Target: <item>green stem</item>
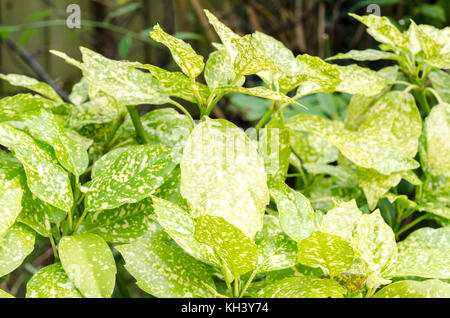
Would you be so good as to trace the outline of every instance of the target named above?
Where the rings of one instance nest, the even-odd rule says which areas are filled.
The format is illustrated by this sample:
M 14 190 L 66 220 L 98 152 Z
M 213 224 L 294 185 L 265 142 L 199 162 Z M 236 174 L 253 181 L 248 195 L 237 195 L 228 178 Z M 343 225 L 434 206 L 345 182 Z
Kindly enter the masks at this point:
M 427 218 L 428 218 L 428 214 L 422 215 L 424 216 L 419 217 L 410 223 L 408 224 L 396 233 L 396 239 L 398 239 L 400 235 L 406 231 L 422 221 Z
M 236 277 L 234 280 L 234 296 L 235 298 L 239 298 L 239 277 Z
M 392 228 L 392 219 L 391 214 L 389 208 L 386 203 L 385 199 L 382 199 L 381 202 L 384 208 L 388 219 L 388 223 L 391 228 Z
M 137 108 L 137 106 L 128 106 L 127 108 L 134 126 L 136 132 L 136 136 L 139 142 L 143 144 L 147 144 L 150 142 L 146 132 L 142 124 Z
M 438 103 L 438 104 L 442 104 L 443 102 L 442 98 L 440 96 L 435 90 L 430 87 L 427 87 L 426 90 L 432 93 L 436 99 Z
M 170 103 L 182 111 L 189 119 L 192 125 L 192 127 L 195 127 L 195 122 L 189 112 L 180 104 L 175 101 L 171 100 Z
M 76 232 L 81 224 L 85 218 L 88 212 L 88 211 L 89 210 L 85 209 L 82 214 L 75 227 L 74 230 Z
M 253 280 L 255 277 L 257 273 L 257 269 L 255 269 L 252 273 L 251 275 L 244 286 L 239 296 L 239 298 L 242 298 L 245 294 L 245 293 Z
M 272 115 L 274 112 L 274 104 L 273 102 L 270 108 L 263 116 L 259 121 L 255 127 L 257 134 L 259 134 L 259 129 L 263 127 L 263 126 Z
M 53 251 L 54 256 L 55 260 L 55 261 L 59 259 L 59 257 L 55 242 L 52 234 L 50 234 L 49 237 Z

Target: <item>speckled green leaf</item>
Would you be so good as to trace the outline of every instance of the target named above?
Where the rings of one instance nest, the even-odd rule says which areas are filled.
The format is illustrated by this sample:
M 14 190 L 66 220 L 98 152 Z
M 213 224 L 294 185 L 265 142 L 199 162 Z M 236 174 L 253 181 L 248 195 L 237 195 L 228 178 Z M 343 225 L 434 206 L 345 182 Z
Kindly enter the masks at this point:
M 429 78 L 431 83 L 433 87 L 438 93 L 444 102 L 449 103 L 450 103 L 450 75 L 443 71 L 439 70 L 435 70 L 429 74 Z
M 298 255 L 297 259 L 299 263 L 312 267 L 316 267 L 320 268 L 332 278 L 342 273 L 352 265 L 354 257 L 354 251 L 349 242 L 342 238 L 342 237 L 318 231 L 315 231 L 306 239 L 298 243 Z
M 265 272 L 289 268 L 295 265 L 297 256 L 297 244 L 284 233 L 279 224 L 279 220 L 275 217 L 270 215 L 265 215 L 264 220 L 263 227 L 261 231 L 256 234 L 255 241 L 260 256 L 258 268 L 258 272 Z
M 0 290 L 0 299 L 3 298 L 15 298 L 14 296 L 8 293 L 1 289 Z
M 172 203 L 164 199 L 153 197 L 153 205 L 158 221 L 161 226 L 178 245 L 186 252 L 195 258 L 205 263 L 216 265 L 220 264 L 214 254 L 212 248 L 196 240 L 194 236 L 195 234 L 195 223 L 187 211 Z
M 362 260 L 367 264 L 369 270 L 367 283 L 369 287 L 377 287 L 388 282 L 383 278 L 387 277 L 385 273 L 393 264 L 397 259 L 397 248 L 394 234 L 391 228 L 384 221 L 378 209 L 370 214 L 366 214 L 362 215 L 356 226 L 355 230 L 352 237 L 352 244 Z
M 390 188 L 395 187 L 401 181 L 402 177 L 400 173 L 393 173 L 389 175 L 385 175 L 380 173 L 373 169 L 357 168 L 358 181 L 359 185 L 363 190 L 368 203 L 369 209 L 372 210 L 377 206 L 378 200 L 384 196 L 388 192 Z
M 301 160 L 305 163 L 320 163 L 324 164 L 333 162 L 338 159 L 339 152 L 337 148 L 330 145 L 321 138 L 315 135 L 307 135 L 301 132 L 290 129 L 290 143 L 293 150 Z
M 0 74 L 0 79 L 3 79 L 9 82 L 11 85 L 25 87 L 53 100 L 59 102 L 63 102 L 61 98 L 50 85 L 46 84 L 48 83 L 40 82 L 35 79 L 24 75 L 16 74 L 7 74 L 9 75 Z
M 276 72 L 278 68 L 275 63 L 271 58 L 267 56 L 257 47 L 257 43 L 251 35 L 245 35 L 245 36 L 238 38 L 231 39 L 231 44 L 233 48 L 237 55 L 233 58 L 234 71 L 237 77 L 248 75 L 255 74 L 262 71 L 269 71 Z
M 126 151 L 134 149 L 134 146 L 130 146 L 128 147 L 122 147 L 114 149 L 108 152 L 96 161 L 94 163 L 92 168 L 91 175 L 92 179 L 95 179 L 100 176 L 104 173 L 107 172 L 121 154 Z
M 20 173 L 23 169 L 23 167 L 19 160 L 14 157 L 11 153 L 6 153 L 2 151 L 0 151 L 0 177 L 1 179 L 10 180 L 12 179 Z
M 49 237 L 51 233 L 51 225 L 54 224 L 59 225 L 63 221 L 67 214 L 67 212 L 61 210 L 43 201 L 31 193 L 26 184 L 25 179 L 22 183 L 22 187 L 24 188 L 24 193 L 22 199 L 22 210 L 17 219 L 17 221 L 25 224 L 44 237 Z
M 7 275 L 21 265 L 26 256 L 27 256 L 34 250 L 35 237 L 33 232 L 23 225 L 15 224 L 2 236 L 0 236 L 0 277 Z
M 398 171 L 414 169 L 418 167 L 418 163 L 412 159 L 406 157 L 401 153 L 392 149 L 391 145 L 385 141 L 374 138 L 363 133 L 350 131 L 344 128 L 340 122 L 332 121 L 327 120 L 318 116 L 308 115 L 298 115 L 291 118 L 287 123 L 289 127 L 296 130 L 305 131 L 320 137 L 330 144 L 336 146 L 342 153 L 346 157 L 357 165 L 364 168 L 372 168 L 383 174 L 387 175 Z
M 346 240 L 351 241 L 352 234 L 356 226 L 362 215 L 362 213 L 357 206 L 355 199 L 347 202 L 342 202 L 338 204 L 324 215 L 321 223 L 319 229 L 321 232 L 335 235 L 340 236 Z
M 272 178 L 279 178 L 283 181 L 286 177 L 289 166 L 289 158 L 291 153 L 290 140 L 290 130 L 284 125 L 284 121 L 280 112 L 276 112 L 270 121 L 263 130 L 260 130 L 258 145 L 258 152 L 263 158 L 267 175 Z
M 56 108 L 59 104 L 37 95 L 25 94 L 18 94 L 13 96 L 8 96 L 4 98 L 0 99 L 0 121 L 18 121 L 22 120 L 23 116 L 27 114 L 39 112 L 39 110 L 44 109 L 51 110 Z
M 450 248 L 450 226 L 435 229 L 427 227 L 421 228 L 409 234 L 407 238 L 398 244 L 399 249 L 400 253 L 405 250 L 409 249 L 422 248 L 449 250 Z
M 299 192 L 292 189 L 285 184 L 284 181 L 273 180 L 270 185 L 270 193 L 276 203 L 279 214 L 280 224 L 285 233 L 295 240 L 300 241 L 310 236 L 313 231 L 317 229 L 319 221 L 308 199 Z
M 367 61 L 386 60 L 384 59 L 393 60 L 397 60 L 398 56 L 392 53 L 379 50 L 369 49 L 364 50 L 352 50 L 348 52 L 344 53 L 339 53 L 336 55 L 327 59 L 327 60 L 342 59 L 350 59 L 358 61 Z
M 397 277 L 416 276 L 430 278 L 450 279 L 450 254 L 447 249 L 429 248 L 424 245 L 417 248 L 405 248 L 399 253 L 397 262 L 389 269 L 385 275 L 388 277 Z
M 413 20 L 411 20 L 411 23 L 407 32 L 407 34 L 412 53 L 416 55 L 419 51 L 423 51 L 426 59 L 435 57 L 439 54 L 441 50 L 441 46 L 437 43 L 424 32 L 420 26 L 417 26 Z
M 189 138 L 183 151 L 181 162 L 181 193 L 188 202 L 191 209 L 191 216 L 196 217 L 202 215 L 214 215 L 223 217 L 226 221 L 240 229 L 248 236 L 253 238 L 256 232 L 262 228 L 262 219 L 266 206 L 269 202 L 269 192 L 267 186 L 267 177 L 264 171 L 264 164 L 257 152 L 256 146 L 244 133 L 240 128 L 225 120 L 212 120 L 208 118 L 196 126 Z
M 73 106 L 69 122 L 70 127 L 78 128 L 90 124 L 97 124 L 108 123 L 114 121 L 120 114 L 120 109 L 119 107 L 113 98 L 106 96 L 99 96 L 84 103 Z
M 57 164 L 55 159 L 52 154 L 35 142 L 30 136 L 25 133 L 6 124 L 0 124 L 0 143 L 15 152 L 15 157 L 21 161 L 24 167 L 27 177 L 28 186 L 33 193 L 42 200 L 62 210 L 67 211 L 71 209 L 73 203 L 73 199 L 68 176 L 64 169 Z
M 224 87 L 219 87 L 215 90 L 223 92 L 235 92 L 243 94 L 255 96 L 276 101 L 292 104 L 302 105 L 295 100 L 282 93 L 271 90 L 261 86 L 248 88 L 235 86 L 228 86 Z
M 185 210 L 189 210 L 187 202 L 182 196 L 180 190 L 181 169 L 178 165 L 171 173 L 168 179 L 154 192 L 153 196 L 169 201 L 177 205 L 181 208 Z
M 73 284 L 65 272 L 60 262 L 55 264 L 49 265 L 41 269 L 34 274 L 27 284 L 26 298 L 82 298 L 82 296 Z
M 427 151 L 427 160 L 431 167 L 432 174 L 438 176 L 443 174 L 450 178 L 450 142 L 449 144 L 450 136 L 450 104 L 444 103 L 433 107 L 425 122 Z
M 43 110 L 39 114 L 28 117 L 26 121 L 29 132 L 34 138 L 42 141 L 52 146 L 59 163 L 67 170 L 78 176 L 82 174 L 87 168 L 89 161 L 88 154 L 84 145 L 73 139 L 67 134 L 62 121 L 54 115 Z
M 344 166 L 337 166 L 328 164 L 316 163 L 305 163 L 303 166 L 309 174 L 325 174 L 336 177 L 339 181 L 346 182 L 349 184 L 357 184 L 357 177 L 355 172 L 352 168 Z
M 311 93 L 320 91 L 331 92 L 339 85 L 341 81 L 338 66 L 327 63 L 318 57 L 305 54 L 296 56 L 296 58 L 298 65 L 295 71 L 296 75 L 284 75 L 278 80 L 280 88 L 283 92 L 287 92 L 301 85 L 306 85 L 305 87 L 297 89 L 297 95 L 300 96 L 307 95 Z
M 158 81 L 150 75 L 133 68 L 136 64 L 131 62 L 111 60 L 82 46 L 80 49 L 83 57 L 83 64 L 71 59 L 69 61 L 82 69 L 84 76 L 89 84 L 89 88 L 95 92 L 101 91 L 115 98 L 120 104 L 127 105 L 135 105 L 147 103 L 158 104 L 162 104 L 167 102 L 169 98 L 162 90 Z
M 233 65 L 231 58 L 227 50 L 223 49 L 211 53 L 207 61 L 204 74 L 206 82 L 211 89 L 214 89 L 221 86 L 231 85 L 235 77 Z
M 106 241 L 112 243 L 127 243 L 142 236 L 148 229 L 150 225 L 154 220 L 152 201 L 149 197 L 136 203 L 132 203 L 123 205 L 114 209 L 97 211 L 88 214 L 84 223 L 84 230 L 88 232 L 96 234 L 100 236 Z
M 341 73 L 341 82 L 336 88 L 337 91 L 346 93 L 351 94 L 361 94 L 367 96 L 372 96 L 377 94 L 387 86 L 387 80 L 376 72 L 371 70 L 367 68 L 361 67 L 355 64 L 347 66 L 339 66 L 339 70 Z
M 375 102 L 376 100 L 375 96 L 367 96 L 360 94 L 354 94 L 351 99 L 346 112 L 345 123 L 345 127 L 346 129 L 354 131 L 358 129 L 364 119 L 367 112 L 370 108 Z
M 92 211 L 116 208 L 126 203 L 133 203 L 141 200 L 151 195 L 158 187 L 162 185 L 176 165 L 174 157 L 177 156 L 166 148 L 162 146 L 141 145 L 129 147 L 126 151 L 122 152 L 110 167 L 109 169 L 97 177 L 93 179 L 85 198 L 86 209 Z
M 212 248 L 220 259 L 223 265 L 235 278 L 250 271 L 256 267 L 258 259 L 257 247 L 253 241 L 245 235 L 245 233 L 225 220 L 224 218 L 216 216 L 205 215 L 197 218 L 195 226 L 195 238 L 200 242 L 204 243 Z
M 21 202 L 23 193 L 20 183 L 20 177 L 18 176 L 10 180 L 0 179 L 0 237 L 7 232 L 9 228 L 13 225 L 22 208 Z
M 73 85 L 69 98 L 72 103 L 76 105 L 79 105 L 87 101 L 89 97 L 88 94 L 88 83 L 84 77 L 82 77 L 79 82 Z
M 204 66 L 203 57 L 199 55 L 193 50 L 191 46 L 183 41 L 172 36 L 163 31 L 158 23 L 153 29 L 150 35 L 152 39 L 163 44 L 168 47 L 171 53 L 173 58 L 178 65 L 181 69 L 183 73 L 187 75 L 192 79 L 196 78 L 203 70 Z
M 62 265 L 69 278 L 85 297 L 90 298 L 109 298 L 113 291 L 115 285 L 116 265 L 110 248 L 102 238 L 92 233 L 76 233 L 71 236 L 67 236 L 62 238 L 59 244 L 59 254 Z
M 124 258 L 126 263 L 125 267 L 137 281 L 138 286 L 146 292 L 156 297 L 165 298 L 200 297 L 213 297 L 213 294 L 206 288 L 204 284 L 214 287 L 214 283 L 212 278 L 210 269 L 187 254 L 180 248 L 170 243 L 165 241 L 158 236 L 154 236 L 150 238 L 142 238 L 130 244 L 116 247 Z
M 228 27 L 224 24 L 219 21 L 212 13 L 205 9 L 204 11 L 211 25 L 213 26 L 220 38 L 225 47 L 229 50 L 230 49 L 232 45 L 231 43 L 232 39 L 239 39 L 240 37 L 236 34 Z
M 257 294 L 259 297 L 266 298 L 330 298 L 328 297 L 337 298 L 342 298 L 346 291 L 340 284 L 333 280 L 327 279 L 322 279 L 305 276 L 306 277 L 289 277 L 269 285 Z
M 193 103 L 197 103 L 197 98 L 194 92 L 196 90 L 200 98 L 199 102 L 204 103 L 208 97 L 210 93 L 210 89 L 205 85 L 201 83 L 196 82 L 192 82 L 187 76 L 180 72 L 170 72 L 156 66 L 149 64 L 140 64 L 136 67 L 149 70 L 152 75 L 159 81 L 163 89 L 166 94 L 184 99 Z M 206 68 L 205 70 L 205 77 L 206 75 Z
M 282 74 L 294 76 L 301 71 L 301 63 L 295 58 L 293 53 L 281 42 L 270 36 L 258 31 L 252 34 L 254 41 L 254 45 L 259 49 L 267 56 L 274 61 L 278 69 Z
M 432 280 L 421 281 L 407 280 L 396 282 L 385 287 L 378 292 L 373 296 L 376 298 L 450 298 L 450 284 L 443 282 L 439 280 L 432 279 Z
M 399 150 L 406 156 L 410 158 L 414 157 L 418 148 L 419 139 L 422 129 L 422 122 L 420 113 L 416 105 L 414 98 L 411 94 L 398 91 L 391 91 L 381 97 L 367 112 L 358 130 L 361 132 L 369 134 L 374 137 L 385 140 L 391 143 L 393 147 Z
M 396 47 L 407 50 L 408 49 L 406 37 L 391 23 L 387 17 L 380 17 L 374 14 L 363 16 L 359 16 L 355 14 L 350 13 L 349 15 L 353 17 L 368 27 L 367 32 L 379 42 L 387 44 L 393 47 Z

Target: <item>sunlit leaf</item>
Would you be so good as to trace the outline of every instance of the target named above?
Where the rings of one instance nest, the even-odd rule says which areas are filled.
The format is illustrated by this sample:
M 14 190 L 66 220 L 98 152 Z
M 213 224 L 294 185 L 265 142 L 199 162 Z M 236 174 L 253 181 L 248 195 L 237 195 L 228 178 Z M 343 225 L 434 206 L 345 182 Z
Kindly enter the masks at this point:
M 7 275 L 21 265 L 25 258 L 27 256 L 33 251 L 35 242 L 35 234 L 25 226 L 17 224 L 15 224 L 2 236 L 0 238 L 0 277 Z
M 421 281 L 407 280 L 396 282 L 385 287 L 378 292 L 373 296 L 376 298 L 450 298 L 450 284 L 443 282 L 439 280 L 432 279 L 432 280 Z

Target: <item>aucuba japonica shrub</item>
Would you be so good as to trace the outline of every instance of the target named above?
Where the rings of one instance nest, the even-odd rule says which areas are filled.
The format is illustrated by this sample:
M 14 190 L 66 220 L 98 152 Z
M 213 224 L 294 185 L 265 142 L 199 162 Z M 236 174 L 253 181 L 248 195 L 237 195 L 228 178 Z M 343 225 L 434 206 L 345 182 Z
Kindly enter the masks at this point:
M 444 70 L 450 68 L 450 30 L 412 23 L 403 33 L 382 16 L 354 16 L 380 44 L 378 50 L 352 51 L 329 58 L 361 61 L 392 60 L 394 65 L 376 71 L 353 64 L 343 67 L 306 54 L 296 56 L 280 42 L 260 32 L 239 37 L 206 10 L 207 17 L 222 41 L 205 61 L 187 44 L 155 26 L 150 36 L 168 48 L 181 72 L 170 72 L 153 65 L 111 60 L 82 47 L 82 63 L 60 52 L 51 52 L 82 70 L 82 80 L 73 87 L 69 103 L 64 102 L 49 85 L 21 75 L 0 75 L 6 81 L 32 90 L 39 94 L 21 94 L 0 99 L 0 278 L 19 267 L 34 248 L 35 236 L 49 238 L 56 262 L 37 271 L 27 284 L 27 297 L 111 297 L 116 283 L 116 257 L 120 253 L 127 269 L 142 290 L 157 297 L 450 297 L 450 226 L 450 76 Z M 214 106 L 228 93 L 252 95 L 256 102 L 271 101 L 268 110 L 248 134 L 227 120 L 209 118 Z M 314 115 L 302 106 L 302 98 L 320 92 L 352 95 L 343 120 Z M 169 108 L 153 110 L 140 117 L 137 108 L 137 104 L 172 105 L 182 112 Z M 196 123 L 177 99 L 197 104 L 201 119 Z M 262 86 L 244 87 L 248 74 L 260 77 Z M 296 106 L 297 114 L 288 117 L 283 110 Z M 431 226 L 409 232 L 426 219 Z M 206 85 L 197 79 L 203 73 Z M 1 290 L 1 296 L 12 296 Z

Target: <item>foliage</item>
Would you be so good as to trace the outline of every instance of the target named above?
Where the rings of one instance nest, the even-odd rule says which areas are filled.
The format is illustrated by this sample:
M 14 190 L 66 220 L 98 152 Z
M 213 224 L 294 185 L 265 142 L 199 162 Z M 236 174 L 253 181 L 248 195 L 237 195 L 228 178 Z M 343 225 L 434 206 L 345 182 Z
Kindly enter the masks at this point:
M 56 262 L 37 271 L 27 284 L 27 297 L 112 297 L 116 282 L 121 282 L 120 254 L 128 271 L 143 291 L 157 297 L 385 297 L 448 297 L 450 273 L 449 241 L 450 195 L 450 102 L 448 95 L 449 76 L 444 70 L 450 68 L 449 31 L 411 22 L 407 32 L 401 32 L 384 17 L 354 15 L 380 44 L 380 50 L 350 51 L 330 59 L 378 60 L 387 58 L 397 64 L 377 71 L 355 65 L 339 66 L 306 54 L 296 56 L 276 39 L 258 32 L 240 37 L 210 13 L 205 13 L 222 41 L 205 61 L 190 45 L 155 26 L 150 36 L 167 47 L 182 72 L 172 72 L 136 62 L 111 60 L 83 47 L 81 63 L 60 52 L 52 52 L 82 70 L 83 77 L 70 94 L 71 103 L 64 103 L 50 86 L 20 75 L 1 75 L 9 82 L 35 91 L 41 95 L 21 94 L 0 100 L 0 168 L 0 276 L 7 276 L 32 252 L 36 236 L 49 238 Z M 248 134 L 227 120 L 210 118 L 213 107 L 228 93 L 245 95 L 265 111 Z M 301 105 L 309 96 L 336 101 L 336 108 L 316 112 Z M 160 105 L 172 104 L 184 114 L 171 109 L 156 109 L 140 117 L 136 105 L 145 103 Z M 197 124 L 177 99 L 197 104 L 201 115 Z M 400 241 L 417 224 L 427 219 L 438 229 L 421 228 Z M 264 85 L 244 87 L 248 75 L 258 76 Z M 206 86 L 196 79 L 204 72 Z M 347 107 L 345 97 L 352 95 Z M 0 296 L 11 296 L 2 290 Z

